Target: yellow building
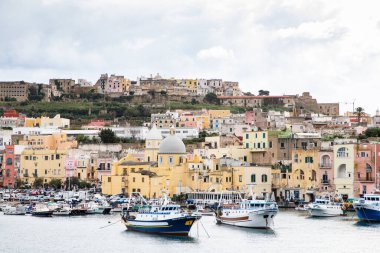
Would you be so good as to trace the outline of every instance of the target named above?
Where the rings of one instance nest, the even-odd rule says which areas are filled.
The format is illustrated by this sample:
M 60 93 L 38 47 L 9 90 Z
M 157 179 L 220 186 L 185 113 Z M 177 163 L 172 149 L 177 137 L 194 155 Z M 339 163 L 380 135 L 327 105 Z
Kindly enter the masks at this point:
M 65 167 L 64 162 L 67 155 L 67 150 L 63 150 L 31 149 L 25 149 L 20 156 L 20 179 L 24 182 L 28 184 L 32 185 L 36 178 L 43 178 L 44 183 L 49 183 L 53 179 L 61 179 L 63 183 L 65 179 Z
M 229 110 L 208 110 L 208 113 L 210 117 L 210 119 L 218 118 L 222 118 L 231 116 L 231 111 Z
M 186 79 L 185 81 L 186 87 L 188 91 L 191 95 L 196 95 L 197 93 L 197 80 L 191 79 Z
M 243 144 L 245 148 L 250 150 L 252 152 L 265 152 L 269 146 L 268 143 L 268 131 L 245 131 L 243 137 Z
M 135 159 L 130 155 L 114 163 L 111 170 L 111 176 L 102 176 L 102 193 L 111 195 L 121 193 L 129 194 L 132 192 L 139 192 L 144 196 L 151 198 L 156 198 L 162 196 L 163 191 L 170 196 L 193 191 L 213 191 L 229 190 L 233 189 L 246 192 L 250 191 L 255 193 L 261 197 L 271 192 L 271 167 L 263 167 L 251 166 L 247 163 L 242 161 L 224 157 L 220 158 L 214 158 L 203 160 L 200 155 L 195 155 L 189 160 L 186 152 L 186 148 L 182 140 L 175 136 L 175 129 L 171 129 L 171 134 L 159 143 L 158 151 L 155 147 L 158 141 L 154 134 L 154 128 L 150 132 L 151 136 L 146 141 L 147 148 L 150 141 L 152 147 L 145 150 L 145 158 L 151 160 L 142 162 Z M 157 160 L 153 160 L 157 156 Z
M 294 197 L 297 198 L 303 199 L 306 201 L 311 201 L 314 195 L 319 183 L 317 179 L 321 177 L 317 174 L 319 170 L 318 165 L 318 149 L 292 149 L 292 171 L 288 187 L 296 191 Z M 300 195 L 297 197 L 298 193 Z
M 76 148 L 77 146 L 77 141 L 68 139 L 66 133 L 53 133 L 55 134 L 47 135 L 28 135 L 24 137 L 25 138 L 18 143 L 21 145 L 27 145 L 32 148 L 39 149 L 62 149 L 66 150 L 67 149 Z

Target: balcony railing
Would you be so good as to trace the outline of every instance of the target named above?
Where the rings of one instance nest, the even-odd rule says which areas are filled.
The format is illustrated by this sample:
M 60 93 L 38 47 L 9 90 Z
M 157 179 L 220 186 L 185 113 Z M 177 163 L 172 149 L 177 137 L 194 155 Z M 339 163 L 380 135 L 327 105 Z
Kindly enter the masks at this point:
M 371 177 L 359 177 L 357 180 L 357 181 L 362 182 L 374 182 L 374 179 Z
M 322 162 L 324 163 L 319 163 L 319 167 L 322 168 L 331 168 L 332 167 L 332 163 L 330 162 Z
M 323 185 L 329 185 L 330 184 L 330 180 L 328 179 L 322 179 L 321 182 Z

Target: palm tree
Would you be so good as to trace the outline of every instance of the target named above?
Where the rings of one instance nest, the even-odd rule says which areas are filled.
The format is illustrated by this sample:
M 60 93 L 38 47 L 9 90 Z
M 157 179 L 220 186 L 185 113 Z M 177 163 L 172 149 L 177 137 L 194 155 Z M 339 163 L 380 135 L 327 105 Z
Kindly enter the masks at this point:
M 364 108 L 360 107 L 357 107 L 356 110 L 355 114 L 357 115 L 358 125 L 360 125 L 362 116 L 363 116 L 364 112 Z

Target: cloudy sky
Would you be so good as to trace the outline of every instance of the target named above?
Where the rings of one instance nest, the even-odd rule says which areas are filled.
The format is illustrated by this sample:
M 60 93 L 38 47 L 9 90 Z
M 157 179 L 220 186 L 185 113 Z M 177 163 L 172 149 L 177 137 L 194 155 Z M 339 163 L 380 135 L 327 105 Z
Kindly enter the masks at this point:
M 159 73 L 164 77 L 191 78 L 219 78 L 239 81 L 243 90 L 255 93 L 260 89 L 268 89 L 273 95 L 296 94 L 308 91 L 321 102 L 340 102 L 342 110 L 352 109 L 352 105 L 346 104 L 355 100 L 355 107 L 361 106 L 371 114 L 380 106 L 380 18 L 378 14 L 380 1 L 319 0 L 251 0 L 180 1 L 172 0 L 133 1 L 111 0 L 0 0 L 0 80 L 21 80 L 47 83 L 49 78 L 83 78 L 95 82 L 101 73 L 117 73 L 134 80 L 139 76 Z

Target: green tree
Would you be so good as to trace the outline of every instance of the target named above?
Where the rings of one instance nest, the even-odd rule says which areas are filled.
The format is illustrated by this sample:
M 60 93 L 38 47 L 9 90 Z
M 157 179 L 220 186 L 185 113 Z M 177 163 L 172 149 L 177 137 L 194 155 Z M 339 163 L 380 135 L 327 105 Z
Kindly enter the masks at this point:
M 56 189 L 60 189 L 62 186 L 62 180 L 60 179 L 52 179 L 49 183 L 49 187 L 51 187 L 55 189 L 56 191 Z
M 220 105 L 220 100 L 215 93 L 207 93 L 205 97 L 204 96 L 204 101 L 207 103 L 213 104 Z
M 260 90 L 258 91 L 259 95 L 260 96 L 269 96 L 270 92 L 267 90 Z
M 357 117 L 358 126 L 359 125 L 361 124 L 361 119 L 364 113 L 364 108 L 360 107 L 357 107 L 355 113 Z
M 118 138 L 117 138 L 115 133 L 110 129 L 106 128 L 108 129 L 102 129 L 100 133 L 99 132 L 99 136 L 100 138 L 102 143 L 116 143 L 118 142 Z
M 33 184 L 34 189 L 35 188 L 39 188 L 43 187 L 43 184 L 44 182 L 42 178 L 36 178 Z

